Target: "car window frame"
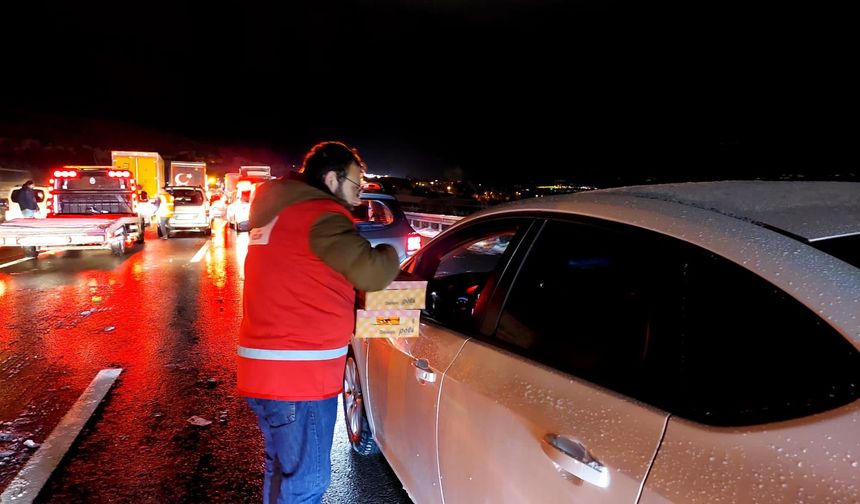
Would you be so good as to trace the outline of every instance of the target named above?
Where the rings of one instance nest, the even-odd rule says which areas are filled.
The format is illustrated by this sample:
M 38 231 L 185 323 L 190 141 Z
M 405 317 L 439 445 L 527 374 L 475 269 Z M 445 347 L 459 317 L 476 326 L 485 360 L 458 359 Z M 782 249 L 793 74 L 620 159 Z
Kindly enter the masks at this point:
M 522 221 L 522 226 L 515 235 L 510 251 L 506 250 L 500 261 L 505 261 L 490 274 L 485 287 L 487 294 L 486 301 L 476 306 L 473 317 L 474 323 L 471 329 L 455 326 L 433 317 L 426 310 L 422 310 L 422 322 L 426 321 L 464 335 L 468 337 L 483 336 L 487 326 L 485 322 L 487 315 L 492 315 L 497 308 L 493 304 L 496 300 L 498 282 L 515 263 L 521 260 L 524 248 L 529 246 L 534 237 L 536 219 L 530 215 L 517 214 L 508 216 L 491 216 L 466 223 L 434 239 L 416 254 L 405 261 L 400 269 L 422 279 L 428 279 L 428 271 L 435 273 L 443 256 L 466 243 L 476 238 L 475 229 L 515 220 Z M 428 256 L 433 257 L 431 264 L 426 263 Z
M 501 351 L 515 354 L 541 367 L 546 367 L 575 378 L 584 380 L 596 387 L 601 388 L 672 414 L 691 422 L 711 428 L 718 427 L 734 427 L 764 425 L 758 422 L 733 425 L 704 421 L 700 418 L 694 418 L 677 412 L 674 408 L 652 402 L 637 395 L 633 395 L 609 385 L 595 382 L 557 368 L 530 356 L 519 347 L 496 337 L 501 316 L 513 290 L 514 285 L 534 247 L 539 243 L 540 236 L 550 221 L 560 221 L 566 223 L 595 226 L 608 232 L 617 231 L 628 234 L 632 237 L 641 236 L 643 241 L 653 239 L 659 244 L 663 242 L 668 253 L 675 256 L 674 260 L 695 261 L 705 256 L 712 256 L 739 275 L 749 275 L 762 285 L 767 286 L 777 291 L 780 296 L 790 302 L 799 303 L 796 298 L 757 273 L 746 268 L 734 261 L 697 244 L 688 242 L 678 237 L 630 224 L 575 214 L 554 213 L 543 215 L 543 219 L 536 219 L 532 226 L 532 234 L 528 243 L 521 241 L 517 255 L 508 264 L 498 279 L 487 310 L 482 321 L 481 330 L 475 333 L 475 338 Z M 677 296 L 688 296 L 686 279 L 679 279 L 683 281 L 674 287 L 682 290 Z M 845 339 L 836 329 L 822 319 L 818 321 L 837 337 Z M 809 415 L 795 415 L 785 420 L 792 421 Z M 811 414 L 819 414 L 830 410 L 826 409 Z M 672 278 L 667 281 L 678 282 L 679 278 Z M 818 316 L 813 310 L 808 310 L 808 313 Z

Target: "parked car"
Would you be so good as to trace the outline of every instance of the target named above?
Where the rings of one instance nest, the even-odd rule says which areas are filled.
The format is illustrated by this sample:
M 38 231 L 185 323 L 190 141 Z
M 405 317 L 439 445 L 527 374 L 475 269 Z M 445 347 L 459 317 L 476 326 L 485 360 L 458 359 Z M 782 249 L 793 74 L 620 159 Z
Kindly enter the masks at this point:
M 375 246 L 381 243 L 386 243 L 393 246 L 397 251 L 401 261 L 411 256 L 421 248 L 423 238 L 412 228 L 395 198 L 387 194 L 364 192 L 360 196 L 363 203 L 353 209 L 353 216 L 360 234 Z
M 226 215 L 225 219 L 228 226 L 234 228 L 237 232 L 248 232 L 250 229 L 249 218 L 251 201 L 254 193 L 259 183 L 252 183 L 249 181 L 240 181 L 237 185 L 237 189 L 234 198 L 226 207 Z
M 367 454 L 380 449 L 415 502 L 616 502 L 644 504 L 710 502 L 857 502 L 860 478 L 860 184 L 843 182 L 784 182 L 738 181 L 628 187 L 519 201 L 479 212 L 446 230 L 401 266 L 403 270 L 429 282 L 418 338 L 353 340 L 347 361 L 343 398 L 348 435 L 355 451 Z
M 212 220 L 210 212 L 208 199 L 202 187 L 198 186 L 167 186 L 163 189 L 169 196 L 168 200 L 172 203 L 172 211 L 168 209 L 168 217 L 166 229 L 167 237 L 172 237 L 174 232 L 191 231 L 199 232 L 209 236 L 212 231 Z M 158 235 L 162 236 L 162 230 L 158 229 Z

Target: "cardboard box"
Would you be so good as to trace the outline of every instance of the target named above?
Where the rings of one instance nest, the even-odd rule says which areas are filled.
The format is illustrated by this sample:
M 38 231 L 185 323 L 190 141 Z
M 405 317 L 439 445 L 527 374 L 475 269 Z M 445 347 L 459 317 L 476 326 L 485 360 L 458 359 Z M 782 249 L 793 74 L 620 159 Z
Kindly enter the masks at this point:
M 356 338 L 392 338 L 417 337 L 419 333 L 420 315 L 420 310 L 357 310 L 355 334 Z
M 367 310 L 421 310 L 425 308 L 427 281 L 401 281 L 395 280 L 385 290 L 370 292 L 360 292 L 358 298 L 358 307 Z

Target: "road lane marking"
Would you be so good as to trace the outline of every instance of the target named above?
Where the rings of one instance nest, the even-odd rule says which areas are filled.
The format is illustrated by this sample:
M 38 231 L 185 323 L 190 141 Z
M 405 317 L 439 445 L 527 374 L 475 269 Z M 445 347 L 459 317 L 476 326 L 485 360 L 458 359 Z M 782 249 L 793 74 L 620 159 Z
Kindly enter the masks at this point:
M 32 503 L 79 434 L 82 429 L 106 395 L 123 369 L 119 368 L 108 368 L 100 371 L 79 398 L 37 450 L 18 473 L 14 479 L 0 496 L 0 503 L 5 504 Z
M 27 261 L 34 259 L 35 258 L 30 257 L 27 257 L 23 258 L 12 261 L 2 264 L 0 264 L 0 269 Z
M 193 257 L 190 262 L 192 263 L 196 263 L 200 261 L 204 256 L 209 247 L 209 242 L 208 242 L 203 245 Z

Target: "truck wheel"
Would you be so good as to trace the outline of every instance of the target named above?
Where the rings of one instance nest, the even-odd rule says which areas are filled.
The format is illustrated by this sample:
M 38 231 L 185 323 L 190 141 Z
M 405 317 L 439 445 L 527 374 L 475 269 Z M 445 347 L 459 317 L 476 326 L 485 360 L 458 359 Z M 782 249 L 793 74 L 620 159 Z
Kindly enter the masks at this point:
M 126 250 L 125 241 L 124 239 L 118 242 L 111 245 L 111 249 L 112 253 L 116 256 L 121 256 L 125 255 Z
M 139 235 L 136 241 L 137 244 L 143 244 L 145 240 L 145 229 L 146 229 L 144 220 L 141 220 L 138 225 L 138 229 Z
M 38 252 L 35 246 L 25 246 L 24 245 L 23 250 L 25 257 L 31 258 L 35 258 L 38 257 Z

